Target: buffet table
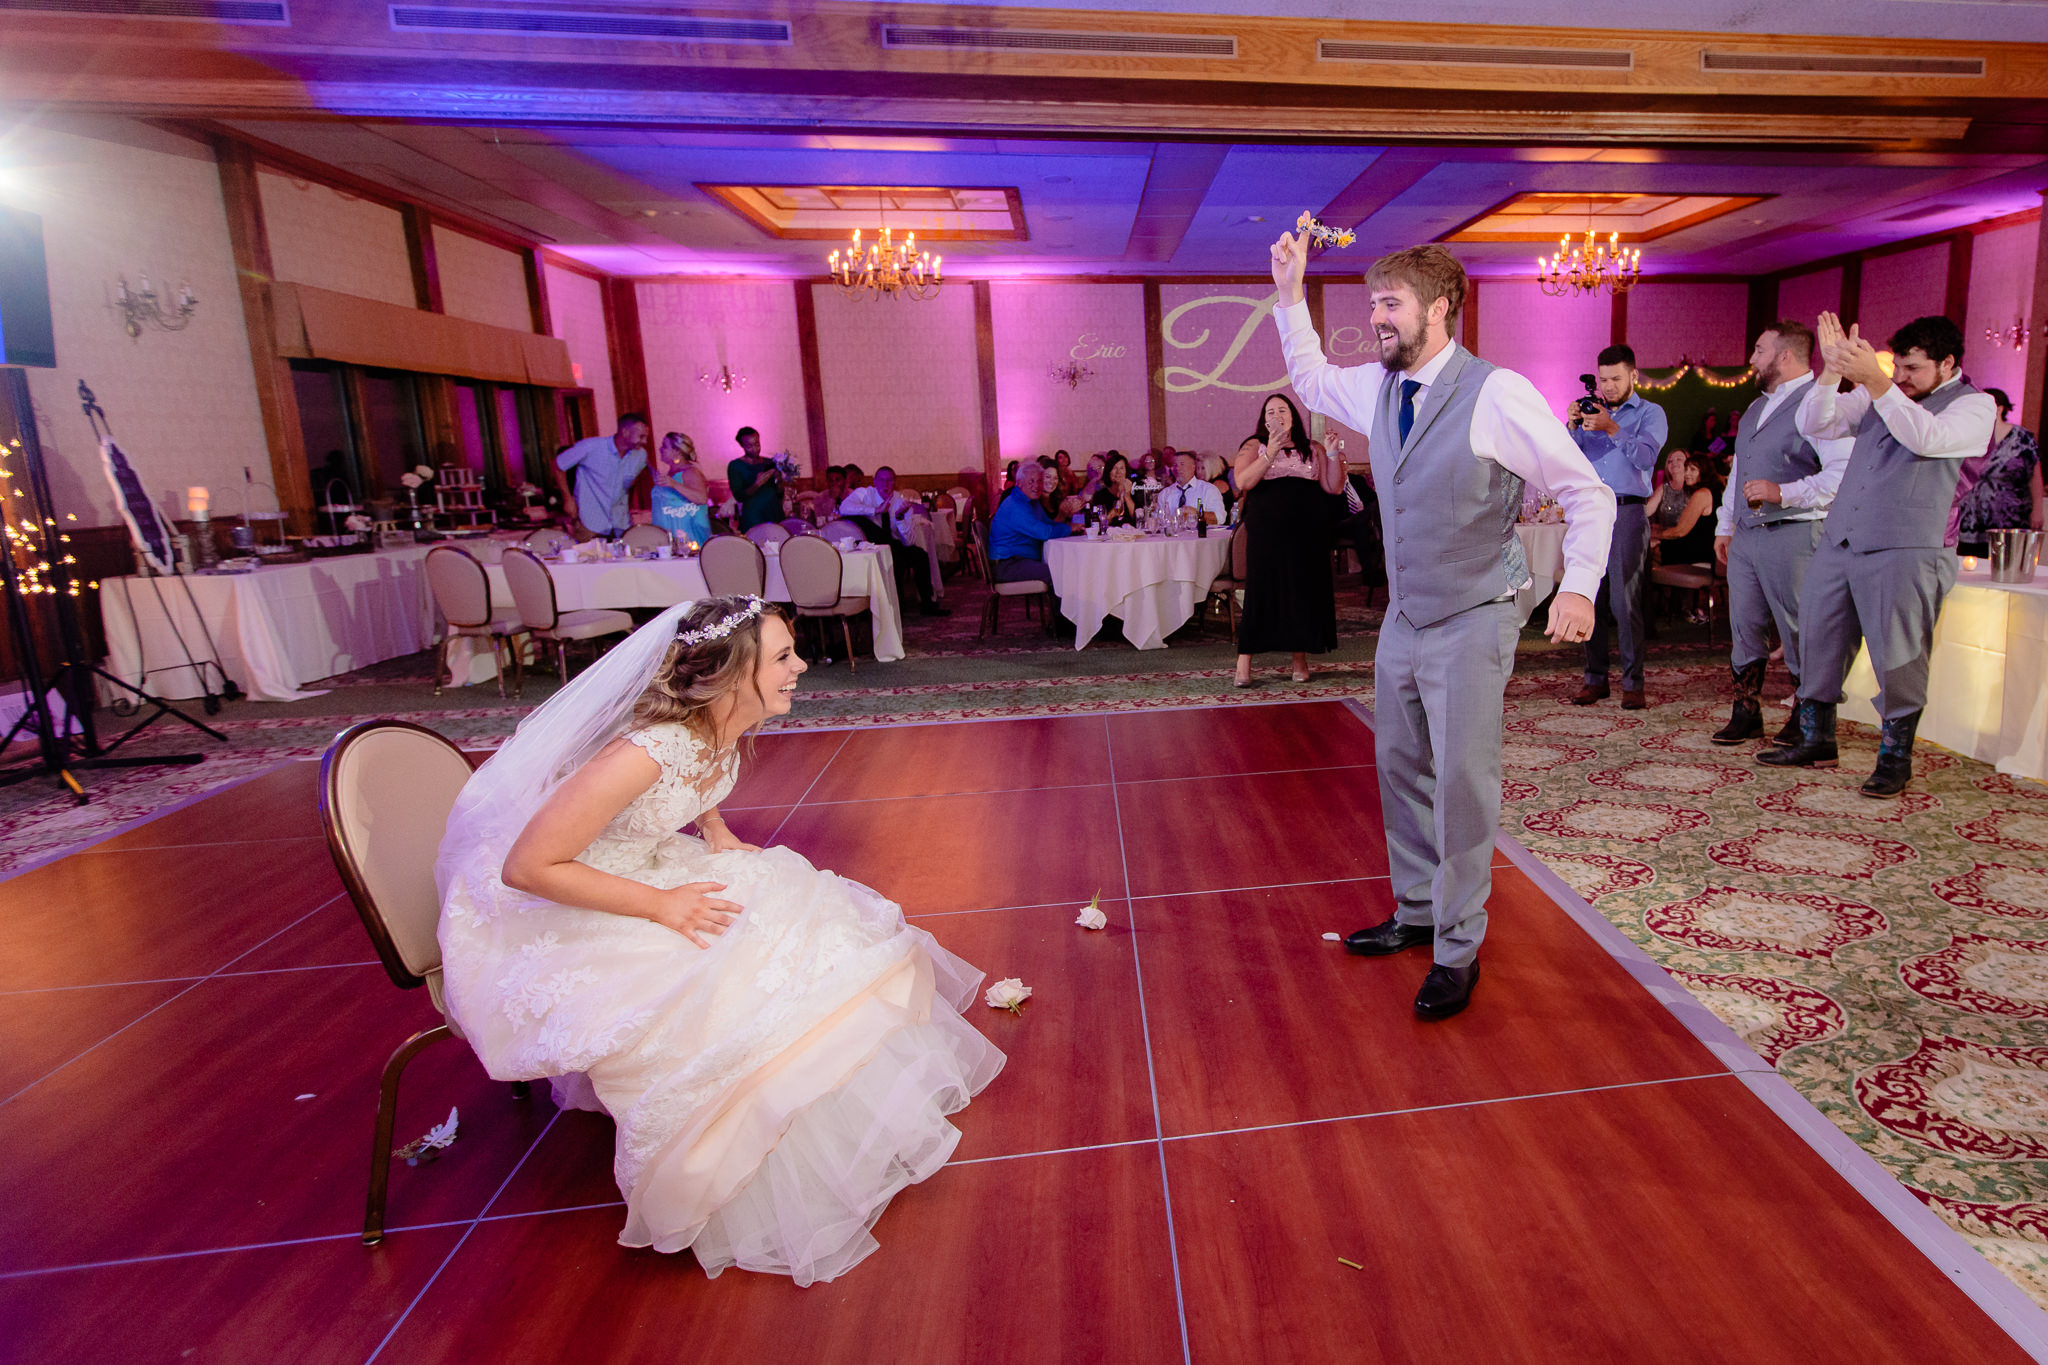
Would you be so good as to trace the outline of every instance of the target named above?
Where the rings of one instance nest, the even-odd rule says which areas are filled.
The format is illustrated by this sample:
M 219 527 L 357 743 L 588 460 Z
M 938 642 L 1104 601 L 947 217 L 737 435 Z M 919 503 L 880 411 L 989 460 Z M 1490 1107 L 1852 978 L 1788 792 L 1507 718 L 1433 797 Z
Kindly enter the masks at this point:
M 1063 615 L 1076 624 L 1076 649 L 1084 648 L 1100 629 L 1106 616 L 1120 617 L 1125 638 L 1139 649 L 1166 648 L 1166 637 L 1190 619 L 1229 559 L 1231 540 L 1227 527 L 1208 536 L 1146 536 L 1130 540 L 1074 536 L 1046 542 L 1043 550 Z
M 1999 772 L 2048 782 L 2048 651 L 2048 578 L 2029 584 L 1993 584 L 1987 570 L 1962 571 L 1945 602 L 1935 631 L 1927 701 L 1917 736 L 1959 753 L 1994 765 Z M 1877 726 L 1876 683 L 1866 652 L 1860 652 L 1845 681 L 1841 717 Z

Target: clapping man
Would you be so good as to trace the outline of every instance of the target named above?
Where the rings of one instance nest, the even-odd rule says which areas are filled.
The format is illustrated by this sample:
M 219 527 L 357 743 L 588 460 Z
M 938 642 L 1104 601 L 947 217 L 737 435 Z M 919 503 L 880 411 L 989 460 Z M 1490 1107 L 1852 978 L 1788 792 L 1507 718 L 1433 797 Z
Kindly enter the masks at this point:
M 1220 525 L 1225 519 L 1226 514 L 1221 494 L 1214 485 L 1198 477 L 1198 458 L 1193 452 L 1181 451 L 1174 456 L 1174 482 L 1159 495 L 1158 506 L 1166 515 L 1177 515 L 1185 508 L 1193 507 L 1207 525 Z
M 1569 425 L 1572 436 L 1601 479 L 1616 495 L 1617 511 L 1603 580 L 1595 600 L 1596 623 L 1586 643 L 1582 689 L 1570 699 L 1575 705 L 1589 705 L 1610 696 L 1607 621 L 1614 622 L 1622 671 L 1623 710 L 1645 708 L 1644 676 L 1645 623 L 1642 612 L 1641 587 L 1649 543 L 1647 507 L 1652 474 L 1668 435 L 1668 420 L 1663 408 L 1636 393 L 1637 374 L 1634 351 L 1623 343 L 1604 348 L 1596 357 L 1598 402 L 1583 399 L 1574 406 Z
M 1867 645 L 1877 684 L 1882 737 L 1874 773 L 1860 788 L 1867 797 L 1895 798 L 1911 780 L 1911 748 L 1926 697 L 1932 636 L 1942 601 L 1955 580 L 1958 559 L 1944 544 L 1962 459 L 1985 451 L 1996 415 L 1994 403 L 1961 376 L 1962 330 L 1946 316 L 1918 317 L 1890 337 L 1891 368 L 1853 326 L 1845 334 L 1835 314 L 1821 313 L 1816 329 L 1824 360 L 1823 374 L 1802 399 L 1797 425 L 1809 440 L 1853 436 L 1853 447 L 1804 583 L 1800 603 L 1800 683 L 1797 693 L 1798 741 L 1757 755 L 1769 766 L 1837 766 L 1836 717 L 1844 676 L 1859 644 Z M 1858 387 L 1847 396 L 1836 393 L 1842 378 Z
M 894 569 L 899 582 L 899 594 L 904 580 L 908 579 L 914 588 L 922 616 L 950 616 L 950 610 L 936 604 L 930 553 L 916 539 L 912 523 L 930 518 L 922 503 L 897 492 L 895 470 L 885 465 L 877 468 L 872 485 L 850 490 L 839 503 L 839 514 L 860 524 L 871 542 L 892 544 Z
M 1549 616 L 1553 641 L 1586 641 L 1615 515 L 1613 497 L 1528 379 L 1479 359 L 1449 340 L 1468 290 L 1464 269 L 1442 246 L 1424 245 L 1381 258 L 1366 274 L 1378 363 L 1340 369 L 1327 362 L 1303 296 L 1308 234 L 1288 233 L 1271 250 L 1276 319 L 1293 388 L 1305 405 L 1369 436 L 1390 571 L 1390 602 L 1375 656 L 1377 765 L 1394 903 L 1393 917 L 1347 937 L 1348 951 L 1377 957 L 1431 944 L 1435 961 L 1414 1001 L 1421 1018 L 1443 1019 L 1464 1009 L 1476 984 L 1501 796 L 1503 697 L 1522 623 L 1513 595 L 1531 579 L 1515 528 L 1525 479 L 1556 495 L 1569 513 L 1561 584 Z

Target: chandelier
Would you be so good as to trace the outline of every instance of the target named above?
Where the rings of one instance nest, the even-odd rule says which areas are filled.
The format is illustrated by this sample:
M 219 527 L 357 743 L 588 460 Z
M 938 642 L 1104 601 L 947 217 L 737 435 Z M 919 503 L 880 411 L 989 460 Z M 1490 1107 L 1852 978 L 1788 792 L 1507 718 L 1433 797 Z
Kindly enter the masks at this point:
M 146 274 L 142 274 L 139 291 L 131 291 L 124 276 L 117 279 L 114 303 L 116 311 L 121 315 L 124 329 L 131 338 L 138 340 L 146 324 L 165 331 L 179 331 L 188 326 L 196 309 L 196 301 L 187 284 L 181 283 L 178 287 L 176 300 L 167 307 L 154 291 Z
M 1056 383 L 1064 383 L 1071 389 L 1078 389 L 1079 385 L 1094 377 L 1094 370 L 1076 359 L 1069 359 L 1064 362 L 1057 362 L 1049 365 L 1049 377 Z
M 2022 350 L 2027 342 L 2029 329 L 2024 317 L 2017 317 L 2009 326 L 2002 328 L 1985 328 L 1985 340 L 1994 347 Z
M 1569 232 L 1563 235 L 1553 256 L 1538 256 L 1538 280 L 1545 293 L 1553 297 L 1570 297 L 1597 292 L 1603 287 L 1612 294 L 1625 293 L 1637 283 L 1640 272 L 1641 249 L 1619 247 L 1618 232 L 1610 233 L 1603 243 L 1592 228 L 1592 203 L 1588 202 L 1588 225 L 1582 239 L 1575 241 Z
M 855 229 L 849 249 L 831 251 L 827 257 L 831 277 L 847 296 L 857 298 L 908 298 L 922 301 L 936 296 L 941 286 L 941 258 L 917 250 L 914 231 L 897 243 L 890 228 L 883 226 L 879 237 L 863 242 L 863 230 Z
M 698 382 L 724 393 L 730 393 L 747 382 L 745 375 L 723 364 L 716 372 L 710 371 L 700 366 L 696 377 Z

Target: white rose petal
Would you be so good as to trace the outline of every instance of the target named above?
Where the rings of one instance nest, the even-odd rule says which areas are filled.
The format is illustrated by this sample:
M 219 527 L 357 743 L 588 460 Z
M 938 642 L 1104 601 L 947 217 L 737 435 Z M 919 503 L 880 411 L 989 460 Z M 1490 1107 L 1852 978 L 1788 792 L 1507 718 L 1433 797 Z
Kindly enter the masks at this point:
M 1092 904 L 1081 909 L 1075 922 L 1079 926 L 1089 930 L 1101 930 L 1107 925 L 1107 915 Z
M 1341 941 L 1341 935 L 1334 932 L 1325 932 L 1321 937 L 1327 941 Z
M 431 466 L 423 464 L 415 467 L 413 472 L 422 480 L 432 480 L 435 476 L 437 471 Z
M 406 473 L 400 477 L 402 485 L 409 488 L 417 488 L 421 486 L 423 481 L 416 473 Z
M 1006 1008 L 1016 1013 L 1023 1002 L 1032 995 L 1032 989 L 1016 978 L 998 980 L 985 994 L 985 1000 L 988 1007 L 1001 1009 Z

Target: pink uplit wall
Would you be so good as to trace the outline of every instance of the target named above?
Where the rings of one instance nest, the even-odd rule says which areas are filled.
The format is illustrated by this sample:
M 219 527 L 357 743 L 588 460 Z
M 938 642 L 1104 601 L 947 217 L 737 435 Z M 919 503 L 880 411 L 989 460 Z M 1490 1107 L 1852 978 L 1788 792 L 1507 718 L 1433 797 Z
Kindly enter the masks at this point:
M 1965 369 L 1976 386 L 2001 388 L 2019 409 L 2025 402 L 2026 351 L 1985 339 L 1986 329 L 2004 329 L 2025 318 L 2031 310 L 2035 254 L 2039 233 L 2038 222 L 2028 222 L 1977 235 L 1973 244 L 1965 342 Z M 2027 343 L 2029 348 L 2045 344 L 2036 317 L 2034 333 Z
M 1862 334 L 1881 349 L 1892 332 L 1917 317 L 1943 313 L 1945 305 L 1949 247 L 1945 241 L 1912 250 L 1868 259 L 1863 262 L 1857 321 Z
M 1168 444 L 1230 459 L 1239 443 L 1257 427 L 1260 402 L 1267 394 L 1288 389 L 1286 368 L 1271 315 L 1275 293 L 1270 283 L 1237 284 L 1166 284 L 1161 287 L 1162 332 Z
M 1092 452 L 1115 448 L 1129 454 L 1147 448 L 1149 427 L 1142 285 L 996 281 L 990 284 L 1000 445 L 1005 460 L 1069 450 L 1078 469 Z M 1085 365 L 1092 374 L 1076 387 L 1050 377 L 1050 367 L 1072 361 Z
M 972 289 L 954 284 L 923 302 L 847 300 L 834 285 L 814 285 L 818 345 L 830 460 L 835 463 L 857 463 L 870 474 L 881 463 L 904 473 L 953 473 L 982 469 L 977 354 Z
M 614 431 L 618 409 L 613 387 L 600 286 L 595 280 L 575 272 L 545 265 L 544 272 L 553 334 L 567 344 L 572 362 L 580 373 L 580 385 L 592 390 L 600 432 Z
M 1480 292 L 1478 354 L 1496 365 L 1516 371 L 1528 378 L 1560 416 L 1571 401 L 1585 393 L 1576 376 L 1594 371 L 1597 353 L 1610 343 L 1612 331 L 1612 302 L 1606 293 L 1564 299 L 1547 296 L 1535 280 L 1484 280 Z
M 1745 365 L 1753 339 L 1745 337 L 1749 289 L 1742 283 L 1677 282 L 1665 284 L 1646 279 L 1627 294 L 1627 341 L 1636 352 L 1638 365 L 1645 368 L 1671 367 L 1685 359 L 1718 367 Z
M 806 470 L 810 466 L 794 289 L 802 286 L 781 280 L 642 283 L 636 288 L 655 439 L 672 430 L 690 435 L 711 478 L 722 478 L 725 464 L 739 452 L 732 436 L 742 425 L 759 429 L 766 452 L 789 450 Z M 714 374 L 726 366 L 746 380 L 730 392 L 698 380 L 699 370 Z
M 1811 328 L 1821 311 L 1838 311 L 1841 304 L 1842 270 L 1837 267 L 1788 277 L 1779 283 L 1777 313 L 1779 318 L 1800 322 Z

